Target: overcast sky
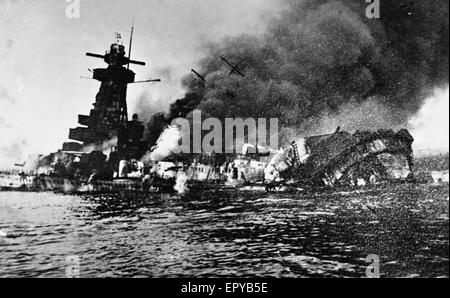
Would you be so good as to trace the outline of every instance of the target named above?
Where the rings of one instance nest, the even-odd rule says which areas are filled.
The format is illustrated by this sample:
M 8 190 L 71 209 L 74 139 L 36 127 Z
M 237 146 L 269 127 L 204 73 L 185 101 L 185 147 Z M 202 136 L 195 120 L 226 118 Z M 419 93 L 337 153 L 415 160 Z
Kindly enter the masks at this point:
M 114 39 L 114 32 L 122 33 L 124 45 L 128 45 L 129 30 L 134 19 L 136 32 L 133 45 L 133 59 L 147 61 L 147 67 L 133 66 L 137 80 L 151 78 L 162 78 L 163 83 L 134 85 L 129 88 L 130 109 L 142 94 L 146 94 L 146 99 L 160 108 L 162 101 L 165 105 L 183 94 L 179 78 L 188 73 L 202 55 L 202 46 L 205 42 L 218 40 L 228 35 L 263 32 L 263 19 L 271 18 L 279 8 L 276 1 L 252 0 L 113 0 L 80 0 L 80 18 L 69 19 L 66 15 L 66 9 L 69 4 L 64 0 L 0 0 L 0 148 L 4 157 L 20 155 L 20 149 L 26 153 L 45 153 L 56 150 L 67 140 L 69 128 L 76 126 L 77 114 L 88 114 L 98 89 L 100 82 L 80 79 L 80 76 L 89 76 L 88 68 L 105 67 L 100 59 L 85 57 L 85 51 L 103 54 Z

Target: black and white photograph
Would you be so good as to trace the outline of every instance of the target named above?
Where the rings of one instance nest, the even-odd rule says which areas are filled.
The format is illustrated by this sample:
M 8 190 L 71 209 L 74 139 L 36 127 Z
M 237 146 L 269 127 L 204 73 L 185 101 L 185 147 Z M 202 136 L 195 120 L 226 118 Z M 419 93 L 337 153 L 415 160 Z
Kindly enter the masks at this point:
M 208 296 L 240 294 L 274 294 L 274 279 L 449 278 L 449 0 L 0 0 L 0 278 L 76 279 L 111 278 L 164 279 L 174 282 L 167 293 Z

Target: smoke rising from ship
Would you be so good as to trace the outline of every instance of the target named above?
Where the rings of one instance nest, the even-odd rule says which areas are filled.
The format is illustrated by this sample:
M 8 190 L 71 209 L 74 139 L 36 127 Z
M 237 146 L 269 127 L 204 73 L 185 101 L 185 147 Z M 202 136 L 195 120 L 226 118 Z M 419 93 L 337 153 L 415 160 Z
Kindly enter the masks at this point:
M 199 109 L 208 117 L 279 118 L 282 130 L 281 141 L 285 144 L 294 137 L 304 134 L 331 132 L 339 125 L 346 130 L 386 128 L 395 128 L 406 125 L 409 119 L 418 112 L 427 97 L 431 95 L 435 88 L 448 85 L 448 0 L 416 1 L 409 12 L 397 1 L 381 0 L 381 19 L 368 19 L 366 15 L 367 2 L 358 0 L 348 1 L 323 0 L 319 1 L 301 1 L 287 0 L 285 12 L 278 18 L 271 20 L 263 36 L 243 35 L 226 39 L 222 42 L 208 44 L 208 55 L 202 60 L 197 71 L 205 78 L 206 82 L 186 76 L 185 81 L 187 96 L 173 104 L 168 119 L 186 115 L 191 107 Z M 222 62 L 218 57 L 224 57 L 239 68 L 245 78 L 235 73 L 230 75 L 230 67 Z
M 410 129 L 415 138 L 414 148 L 415 150 L 416 156 L 425 155 L 439 151 L 449 152 L 449 88 L 448 86 L 444 89 L 437 89 L 433 95 L 428 98 L 423 106 L 420 110 L 409 122 Z
M 177 126 L 170 126 L 165 129 L 150 152 L 143 157 L 143 161 L 147 162 L 152 161 L 160 161 L 166 158 L 171 155 L 173 151 L 177 149 L 180 140 L 182 136 Z
M 180 172 L 177 173 L 176 183 L 175 184 L 174 189 L 179 195 L 183 195 L 184 194 L 189 190 L 187 186 L 188 178 L 185 172 L 180 171 Z

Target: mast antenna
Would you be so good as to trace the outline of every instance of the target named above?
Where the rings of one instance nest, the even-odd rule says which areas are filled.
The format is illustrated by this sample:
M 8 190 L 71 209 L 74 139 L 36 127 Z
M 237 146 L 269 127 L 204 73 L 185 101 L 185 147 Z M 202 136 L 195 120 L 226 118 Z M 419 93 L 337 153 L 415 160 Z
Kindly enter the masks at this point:
M 130 62 L 131 60 L 131 56 L 132 44 L 134 29 L 134 20 L 131 28 L 131 32 L 129 45 L 129 49 L 128 58 Z M 128 70 L 130 66 L 130 63 L 128 63 L 127 68 Z

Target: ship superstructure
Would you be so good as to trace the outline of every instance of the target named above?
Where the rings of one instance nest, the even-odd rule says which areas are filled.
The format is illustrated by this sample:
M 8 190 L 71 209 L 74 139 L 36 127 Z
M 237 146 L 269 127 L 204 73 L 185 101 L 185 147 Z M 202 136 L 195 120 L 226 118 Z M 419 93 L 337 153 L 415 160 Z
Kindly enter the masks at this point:
M 69 139 L 80 142 L 72 142 L 63 144 L 63 151 L 79 151 L 88 146 L 95 146 L 99 148 L 106 142 L 112 144 L 116 149 L 116 160 L 139 158 L 146 152 L 146 144 L 142 141 L 144 130 L 144 125 L 139 120 L 136 114 L 129 121 L 127 102 L 126 98 L 127 94 L 127 88 L 129 84 L 135 83 L 135 73 L 129 69 L 130 64 L 140 65 L 144 66 L 145 62 L 131 60 L 130 55 L 126 56 L 125 48 L 121 43 L 120 35 L 117 35 L 116 41 L 111 45 L 109 50 L 103 55 L 90 53 L 86 53 L 86 56 L 103 59 L 108 66 L 105 68 L 100 68 L 92 70 L 93 76 L 92 78 L 101 82 L 100 88 L 95 101 L 89 115 L 78 115 L 78 122 L 81 126 L 71 129 L 70 128 Z M 131 40 L 130 47 L 129 51 L 131 51 Z

